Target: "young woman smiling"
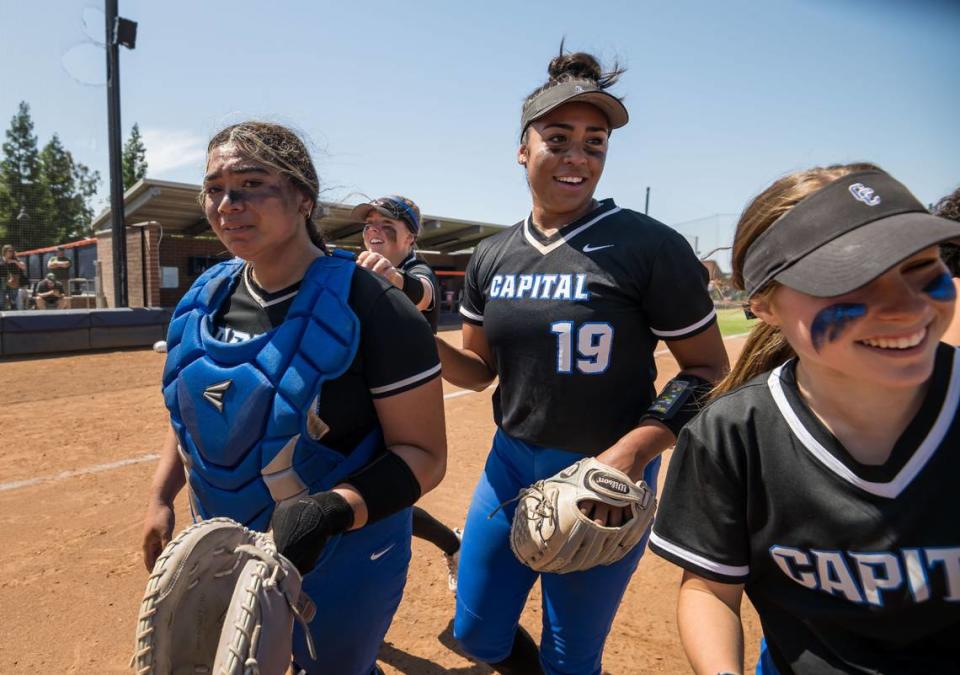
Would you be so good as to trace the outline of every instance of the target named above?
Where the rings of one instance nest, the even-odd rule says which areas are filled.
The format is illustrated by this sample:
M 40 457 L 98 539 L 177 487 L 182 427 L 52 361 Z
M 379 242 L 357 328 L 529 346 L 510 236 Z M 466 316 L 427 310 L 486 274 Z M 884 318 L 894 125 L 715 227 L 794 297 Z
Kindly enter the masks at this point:
M 745 591 L 759 614 L 766 636 L 757 673 L 956 673 L 960 652 L 960 521 L 943 500 L 960 482 L 960 361 L 954 348 L 940 342 L 954 312 L 956 289 L 938 254 L 938 243 L 960 236 L 960 223 L 932 216 L 905 187 L 871 164 L 856 164 L 799 171 L 775 182 L 748 205 L 738 225 L 733 250 L 734 283 L 749 293 L 751 308 L 759 320 L 730 376 L 718 387 L 718 397 L 679 436 L 650 543 L 653 550 L 684 569 L 678 608 L 680 636 L 695 673 L 744 673 L 739 607 Z
M 562 54 L 549 63 L 549 80 L 530 95 L 523 106 L 517 162 L 524 168 L 532 199 L 531 214 L 515 226 L 480 243 L 467 268 L 463 304 L 463 350 L 439 341 L 444 377 L 456 385 L 481 390 L 499 376 L 492 403 L 498 431 L 467 516 L 461 552 L 454 633 L 467 652 L 503 673 L 600 673 L 603 646 L 623 594 L 646 545 L 642 542 L 617 563 L 568 574 L 539 574 L 515 559 L 508 544 L 518 491 L 589 456 L 655 486 L 660 453 L 674 442 L 675 434 L 690 417 L 702 392 L 725 372 L 727 362 L 707 288 L 707 274 L 682 236 L 654 219 L 593 197 L 603 171 L 612 131 L 627 124 L 628 115 L 622 101 L 605 90 L 618 80 L 620 69 L 603 72 L 595 57 L 584 53 Z M 683 368 L 672 384 L 689 398 L 691 406 L 656 405 L 654 348 L 662 338 Z M 543 631 L 539 648 L 517 624 L 530 589 L 539 576 L 543 593 Z M 599 524 L 617 528 L 623 521 L 623 511 L 592 500 L 580 508 Z

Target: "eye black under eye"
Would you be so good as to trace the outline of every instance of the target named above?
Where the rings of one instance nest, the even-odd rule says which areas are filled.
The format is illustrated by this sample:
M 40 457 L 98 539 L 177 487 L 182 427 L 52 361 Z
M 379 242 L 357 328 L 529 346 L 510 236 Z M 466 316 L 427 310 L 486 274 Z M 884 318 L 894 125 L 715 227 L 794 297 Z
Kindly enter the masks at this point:
M 937 258 L 929 258 L 917 261 L 906 268 L 908 272 L 914 271 L 925 270 L 941 261 L 938 256 Z

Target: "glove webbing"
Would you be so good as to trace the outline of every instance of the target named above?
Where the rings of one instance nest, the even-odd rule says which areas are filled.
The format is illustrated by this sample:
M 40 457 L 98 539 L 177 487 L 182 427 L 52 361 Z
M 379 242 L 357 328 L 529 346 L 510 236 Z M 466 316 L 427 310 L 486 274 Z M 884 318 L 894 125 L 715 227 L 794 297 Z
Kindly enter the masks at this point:
M 243 608 L 248 615 L 252 613 L 252 601 L 256 596 L 258 582 L 277 586 L 280 579 L 280 574 L 285 574 L 276 558 L 272 556 L 254 545 L 239 545 L 234 551 L 239 552 L 245 552 L 261 560 L 268 569 L 272 566 L 272 572 L 269 578 L 263 580 L 259 577 L 252 580 L 252 584 L 245 589 L 247 595 Z M 316 660 L 315 646 L 306 620 L 297 606 L 296 598 L 291 598 L 287 589 L 282 589 L 283 595 L 294 616 L 303 629 L 311 659 Z M 253 636 L 247 634 L 245 627 L 238 624 L 234 624 L 251 640 L 251 652 L 256 654 L 255 641 L 259 639 L 259 630 L 255 630 Z M 240 657 L 238 650 L 232 644 L 229 649 L 235 656 Z M 250 659 L 244 666 L 256 666 L 256 660 Z M 237 556 L 238 561 L 241 556 Z

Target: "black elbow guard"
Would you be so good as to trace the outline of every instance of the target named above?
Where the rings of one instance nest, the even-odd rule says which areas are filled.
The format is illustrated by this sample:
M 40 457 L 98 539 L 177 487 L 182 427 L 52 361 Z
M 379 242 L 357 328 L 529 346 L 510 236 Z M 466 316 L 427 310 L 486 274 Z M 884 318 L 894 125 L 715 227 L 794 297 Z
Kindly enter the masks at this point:
M 400 456 L 388 450 L 386 453 L 344 481 L 353 486 L 364 499 L 368 514 L 367 523 L 375 522 L 412 505 L 418 500 L 421 494 L 421 488 L 419 482 L 407 463 Z
M 641 421 L 648 419 L 654 419 L 662 423 L 677 436 L 684 425 L 697 415 L 706 404 L 710 393 L 713 387 L 712 383 L 695 375 L 681 373 L 669 381 L 641 418 Z
M 421 301 L 425 293 L 423 284 L 420 277 L 406 274 L 401 272 L 403 279 L 402 291 L 416 306 Z

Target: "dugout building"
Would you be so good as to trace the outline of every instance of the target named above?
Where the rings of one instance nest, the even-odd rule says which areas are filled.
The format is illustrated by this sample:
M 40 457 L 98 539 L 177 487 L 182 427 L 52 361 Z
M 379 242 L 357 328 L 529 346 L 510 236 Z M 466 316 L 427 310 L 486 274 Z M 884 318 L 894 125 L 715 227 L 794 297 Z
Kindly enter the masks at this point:
M 133 185 L 124 195 L 126 244 L 128 308 L 114 307 L 114 287 L 112 219 L 109 209 L 101 213 L 93 222 L 94 237 L 53 247 L 18 252 L 18 258 L 26 264 L 32 288 L 46 275 L 48 259 L 60 249 L 71 264 L 65 287 L 66 294 L 54 311 L 33 309 L 0 312 L 0 357 L 16 355 L 151 345 L 165 337 L 166 326 L 175 305 L 199 275 L 209 267 L 230 257 L 207 223 L 197 199 L 201 186 L 146 178 Z M 459 325 L 458 308 L 463 286 L 464 271 L 476 243 L 502 229 L 502 225 L 424 214 L 418 244 L 419 254 L 435 271 L 439 280 L 440 325 Z M 363 225 L 349 218 L 353 205 L 322 202 L 319 223 L 330 247 L 361 251 Z
M 124 195 L 125 209 L 128 288 L 129 307 L 155 307 L 172 308 L 205 268 L 230 257 L 210 228 L 198 204 L 199 185 L 147 179 L 136 182 Z M 465 267 L 476 243 L 502 229 L 502 225 L 424 214 L 418 243 L 419 255 L 436 271 L 440 283 L 439 296 L 442 314 L 455 315 L 462 286 Z M 350 219 L 349 214 L 354 205 L 321 202 L 322 214 L 318 222 L 330 246 L 358 252 L 362 249 L 362 224 Z M 114 303 L 111 215 L 107 209 L 94 220 L 96 258 L 100 261 L 98 281 L 103 301 L 110 308 Z

